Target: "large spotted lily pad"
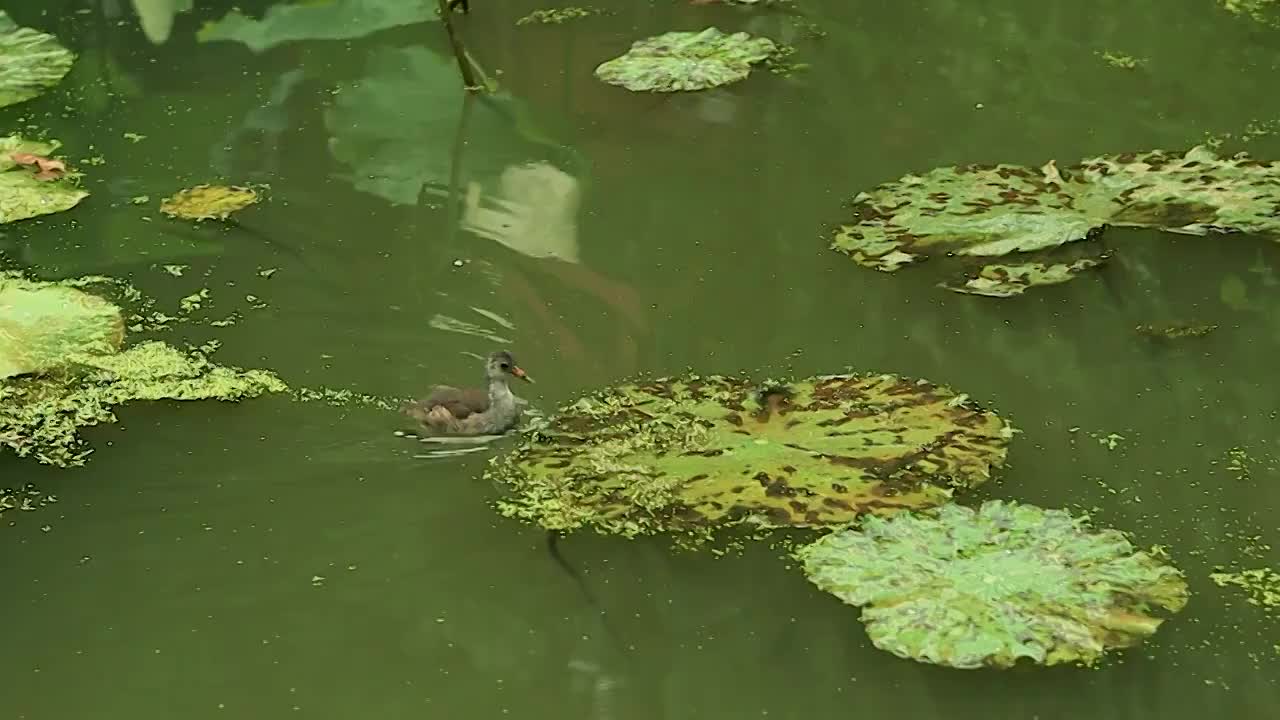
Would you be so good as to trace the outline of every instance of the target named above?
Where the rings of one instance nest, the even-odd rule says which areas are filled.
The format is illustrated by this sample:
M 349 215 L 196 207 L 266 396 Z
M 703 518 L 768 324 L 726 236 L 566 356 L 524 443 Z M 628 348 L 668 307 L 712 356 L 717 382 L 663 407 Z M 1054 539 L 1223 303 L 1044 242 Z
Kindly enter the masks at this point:
M 101 299 L 90 300 L 67 284 L 30 281 L 11 275 L 0 275 L 0 362 L 6 371 L 0 374 L 0 448 L 7 447 L 20 456 L 30 456 L 43 463 L 61 467 L 82 465 L 91 451 L 77 433 L 80 428 L 114 421 L 113 407 L 127 402 L 142 400 L 236 400 L 288 389 L 274 374 L 260 370 L 243 370 L 215 365 L 203 350 L 181 351 L 162 342 L 142 342 L 118 352 L 122 333 L 119 327 L 120 310 Z M 7 312 L 15 308 L 20 315 L 14 320 Z M 25 322 L 41 318 L 39 325 Z
M 827 375 L 785 385 L 760 385 L 740 377 L 690 376 L 618 386 L 579 400 L 561 409 L 542 429 L 491 468 L 489 475 L 512 489 L 512 496 L 498 504 L 501 512 L 557 530 L 593 526 L 597 531 L 630 536 L 668 531 L 705 535 L 711 528 L 749 521 L 771 527 L 813 527 L 846 523 L 865 513 L 884 514 L 948 502 L 954 490 L 981 485 L 1004 460 L 1012 429 L 996 415 L 972 407 L 964 396 L 934 384 L 886 375 Z
M 44 179 L 30 168 L 18 162 L 14 156 L 46 158 L 60 146 L 57 141 L 42 142 L 29 140 L 16 136 L 0 137 L 0 224 L 12 222 L 71 209 L 90 194 L 76 185 L 75 176 L 63 176 L 56 179 Z
M 1013 285 L 1027 286 L 1062 282 L 1098 262 L 1057 266 L 1041 263 L 1035 253 L 1092 237 L 1108 226 L 1142 227 L 1187 234 L 1252 233 L 1280 239 L 1280 163 L 1255 161 L 1243 153 L 1223 159 L 1202 146 L 1180 154 L 1163 151 L 1096 157 L 1061 170 L 1051 161 L 1039 169 L 1012 165 L 942 167 L 921 175 L 910 175 L 859 194 L 853 201 L 854 221 L 837 229 L 832 248 L 849 254 L 859 265 L 890 272 L 935 255 L 956 255 L 983 258 L 1007 257 L 1007 261 L 982 267 L 970 281 L 948 285 L 957 291 L 1007 296 L 1018 292 L 981 292 L 992 280 L 1014 278 Z
M 603 63 L 596 68 L 595 74 L 602 81 L 634 91 L 667 92 L 703 90 L 740 81 L 749 75 L 753 64 L 765 61 L 779 50 L 770 39 L 753 37 L 744 32 L 728 34 L 712 27 L 699 32 L 672 32 L 635 42 L 626 54 Z
M 8 106 L 37 97 L 51 87 L 57 85 L 70 69 L 74 61 L 74 54 L 61 45 L 54 36 L 27 28 L 19 28 L 6 12 L 0 11 L 0 107 Z
M 32 282 L 16 277 L 0 276 L 0 380 L 18 375 L 37 373 L 63 365 L 69 356 L 86 354 L 101 355 L 115 353 L 123 342 L 124 322 L 118 307 L 103 299 L 75 288 L 45 283 Z
M 1163 621 L 1152 614 L 1157 607 L 1175 613 L 1185 605 L 1188 589 L 1181 573 L 1150 553 L 1137 551 L 1123 533 L 1115 530 L 1091 531 L 1085 518 L 1076 518 L 1065 512 L 991 500 L 977 511 L 952 504 L 928 513 L 902 514 L 889 519 L 866 517 L 859 530 L 845 529 L 830 534 L 796 552 L 813 584 L 852 605 L 863 606 L 862 619 L 875 646 L 904 658 L 958 668 L 1007 667 L 1024 658 L 1045 665 L 1073 662 L 1092 664 L 1108 649 L 1130 646 L 1153 634 Z

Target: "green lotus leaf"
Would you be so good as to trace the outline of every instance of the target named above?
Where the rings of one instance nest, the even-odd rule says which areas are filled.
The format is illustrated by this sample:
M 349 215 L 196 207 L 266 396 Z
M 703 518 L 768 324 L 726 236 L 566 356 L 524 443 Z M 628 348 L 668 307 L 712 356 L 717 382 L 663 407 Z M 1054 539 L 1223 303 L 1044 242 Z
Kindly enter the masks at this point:
M 921 175 L 910 175 L 859 194 L 853 203 L 854 221 L 837 229 L 831 248 L 847 253 L 860 265 L 889 272 L 934 255 L 993 257 L 1045 251 L 1065 244 L 1089 239 L 1108 225 L 1148 228 L 1188 234 L 1249 232 L 1280 238 L 1280 163 L 1255 161 L 1243 153 L 1222 159 L 1199 146 L 1181 154 L 1162 151 L 1095 157 L 1061 170 L 1051 161 L 1039 169 L 1010 165 L 943 167 Z M 1041 259 L 1033 255 L 1003 266 L 992 265 L 985 281 L 948 287 L 965 293 L 981 289 L 998 274 L 1021 275 L 1028 285 L 1066 281 L 1090 264 L 1035 266 Z M 1018 294 L 996 284 L 996 292 L 1003 296 Z
M 48 156 L 59 147 L 58 141 L 44 142 L 32 141 L 16 136 L 0 137 L 0 224 L 2 224 L 67 210 L 73 207 L 90 194 L 77 186 L 73 178 L 64 177 L 53 180 L 38 179 L 37 174 L 13 161 L 12 156 L 16 153 L 27 153 L 40 156 Z
M 952 504 L 930 512 L 897 515 L 889 519 L 868 516 L 858 530 L 838 530 L 797 551 L 805 573 L 814 584 L 850 604 L 863 607 L 862 619 L 875 646 L 904 658 L 959 668 L 1010 667 L 1023 657 L 1044 665 L 1072 662 L 1092 664 L 1108 649 L 1131 646 L 1154 633 L 1163 621 L 1151 614 L 1158 607 L 1174 613 L 1186 605 L 1187 589 L 1182 573 L 1147 552 L 1136 551 L 1124 534 L 1115 530 L 1090 531 L 1086 518 L 1073 518 L 1068 512 L 990 500 L 977 511 Z
M 353 39 L 391 28 L 437 20 L 437 0 L 330 0 L 326 2 L 302 2 L 272 6 L 260 20 L 247 17 L 237 10 L 232 10 L 220 20 L 206 25 L 196 35 L 200 42 L 223 41 L 239 41 L 256 53 L 284 43 L 304 40 Z
M 18 375 L 37 373 L 64 365 L 72 356 L 86 354 L 99 355 L 115 353 L 123 341 L 124 323 L 119 308 L 103 299 L 77 289 L 53 284 L 33 282 L 14 277 L 0 276 L 0 380 Z
M 60 82 L 70 69 L 75 59 L 74 54 L 61 45 L 54 36 L 27 28 L 19 28 L 6 12 L 0 11 L 0 107 L 12 105 L 37 97 Z
M 947 503 L 954 490 L 981 485 L 1004 460 L 1012 429 L 996 415 L 971 407 L 966 398 L 938 385 L 886 375 L 826 375 L 784 385 L 760 385 L 743 378 L 689 375 L 613 387 L 565 406 L 525 442 L 490 468 L 488 476 L 509 486 L 513 495 L 499 503 L 500 512 L 554 529 L 591 527 L 601 532 L 630 536 L 670 531 L 704 535 L 712 528 L 748 522 L 770 527 L 839 525 L 866 513 L 884 514 Z
M 626 54 L 603 63 L 594 71 L 599 80 L 635 91 L 666 92 L 703 90 L 740 81 L 749 75 L 752 65 L 766 60 L 777 52 L 777 46 L 768 38 L 754 38 L 744 32 L 726 34 L 713 27 L 698 32 L 672 32 L 635 42 Z
M 1083 188 L 1062 178 L 1052 163 L 1038 169 L 1010 165 L 946 167 L 934 169 L 922 176 L 909 175 L 858 195 L 854 200 L 856 224 L 840 226 L 832 247 L 850 254 L 860 265 L 891 272 L 935 252 L 979 256 L 999 256 L 1011 253 L 1042 250 L 1083 239 L 1103 225 L 1104 219 L 1074 205 Z

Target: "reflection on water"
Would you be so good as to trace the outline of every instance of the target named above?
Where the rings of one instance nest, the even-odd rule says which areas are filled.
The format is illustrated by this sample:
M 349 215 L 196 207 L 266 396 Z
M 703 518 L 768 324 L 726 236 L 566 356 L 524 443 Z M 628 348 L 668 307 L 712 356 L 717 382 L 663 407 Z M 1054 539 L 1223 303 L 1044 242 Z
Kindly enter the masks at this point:
M 467 104 L 432 4 L 369 0 L 292 4 L 288 26 L 252 23 L 196 32 L 230 12 L 230 1 L 146 2 L 85 4 L 54 0 L 10 9 L 20 24 L 55 33 L 80 54 L 64 91 L 2 110 L 11 129 L 30 125 L 59 139 L 93 195 L 73 212 L 3 227 L 0 262 L 54 276 L 108 271 L 169 305 L 206 286 L 217 303 L 251 292 L 266 304 L 227 329 L 185 324 L 166 337 L 199 345 L 216 335 L 224 362 L 275 369 L 292 384 L 406 397 L 473 375 L 476 357 L 508 345 L 539 375 L 530 406 L 545 413 L 578 394 L 641 372 L 749 370 L 760 376 L 882 369 L 950 384 L 1017 425 L 1009 469 L 981 495 L 1092 512 L 1099 524 L 1131 530 L 1138 545 L 1163 544 L 1191 582 L 1191 603 L 1147 644 L 1095 669 L 954 672 L 899 660 L 871 647 L 854 610 L 814 590 L 765 542 L 726 556 L 673 552 L 661 542 L 570 535 L 558 547 L 581 584 L 548 552 L 543 532 L 498 517 L 489 506 L 501 491 L 475 479 L 511 437 L 473 446 L 417 442 L 392 410 L 268 399 L 236 406 L 132 405 L 86 436 L 98 450 L 86 469 L 58 472 L 0 454 L 0 486 L 25 487 L 60 502 L 3 514 L 6 709 L 17 718 L 411 717 L 640 719 L 892 717 L 927 718 L 1268 718 L 1278 703 L 1275 622 L 1207 577 L 1217 565 L 1277 566 L 1275 354 L 1277 246 L 1253 237 L 1182 238 L 1141 231 L 1108 231 L 1117 258 L 1098 274 L 1005 301 L 940 292 L 927 268 L 887 275 L 858 268 L 825 245 L 855 191 L 954 162 L 1020 162 L 1189 145 L 1229 133 L 1256 157 L 1280 158 L 1280 140 L 1245 128 L 1280 117 L 1280 96 L 1270 92 L 1280 36 L 1205 1 L 801 3 L 792 11 L 677 2 L 613 3 L 612 13 L 557 25 L 516 25 L 538 2 L 476 3 L 456 26 L 503 93 Z M 641 37 L 714 25 L 789 41 L 810 69 L 787 78 L 759 72 L 740 84 L 685 98 L 634 95 L 594 80 L 591 69 Z M 272 196 L 236 229 L 169 226 L 128 201 L 203 182 L 269 182 Z M 1134 328 L 1184 321 L 1219 325 L 1207 336 L 1157 343 Z M 1148 59 L 1132 72 L 1105 64 L 1102 51 Z M 153 269 L 169 262 L 192 266 L 181 279 Z M 240 1 L 245 16 L 262 17 L 267 1 Z M 1248 474 L 1231 470 L 1239 451 L 1252 460 Z
M 496 193 L 487 199 L 490 207 L 482 207 L 482 189 L 478 182 L 471 182 L 467 187 L 464 211 L 461 222 L 464 229 L 532 258 L 550 258 L 572 263 L 579 262 L 577 217 L 580 201 L 579 184 L 573 177 L 546 162 L 509 167 L 502 171 Z

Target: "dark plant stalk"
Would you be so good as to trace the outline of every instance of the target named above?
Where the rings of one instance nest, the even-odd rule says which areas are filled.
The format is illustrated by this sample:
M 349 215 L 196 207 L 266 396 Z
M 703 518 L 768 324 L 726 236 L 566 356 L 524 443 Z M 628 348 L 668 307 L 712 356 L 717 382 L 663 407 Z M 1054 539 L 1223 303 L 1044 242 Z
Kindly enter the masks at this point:
M 478 91 L 482 86 L 477 82 L 472 65 L 460 38 L 457 34 L 452 23 L 452 4 L 447 0 L 438 0 L 439 13 L 443 22 L 466 90 L 471 91 Z

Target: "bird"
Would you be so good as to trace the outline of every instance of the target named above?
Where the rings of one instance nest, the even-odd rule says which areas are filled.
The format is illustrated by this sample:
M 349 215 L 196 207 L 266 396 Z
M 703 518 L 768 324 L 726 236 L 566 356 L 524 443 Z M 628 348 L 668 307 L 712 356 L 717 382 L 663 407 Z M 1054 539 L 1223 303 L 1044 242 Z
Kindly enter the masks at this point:
M 508 384 L 508 376 L 514 376 L 532 384 L 532 379 L 518 364 L 510 352 L 504 350 L 491 353 L 485 361 L 487 388 L 460 388 L 443 385 L 435 386 L 426 398 L 405 403 L 401 411 L 419 422 L 424 429 L 435 434 L 469 436 L 501 434 L 514 427 L 520 417 L 523 401 L 513 394 Z

